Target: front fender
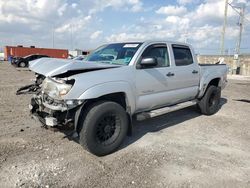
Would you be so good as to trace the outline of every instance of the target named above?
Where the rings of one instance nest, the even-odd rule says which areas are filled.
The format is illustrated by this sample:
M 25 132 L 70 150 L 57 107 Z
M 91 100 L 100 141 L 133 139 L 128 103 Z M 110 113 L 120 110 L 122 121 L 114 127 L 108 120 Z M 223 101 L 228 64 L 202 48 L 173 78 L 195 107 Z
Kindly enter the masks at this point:
M 135 110 L 135 95 L 134 97 L 135 90 L 131 87 L 129 83 L 122 81 L 117 81 L 113 82 L 108 82 L 100 84 L 94 85 L 94 86 L 89 88 L 80 95 L 78 99 L 82 99 L 82 100 L 98 98 L 105 95 L 115 93 L 121 92 L 125 93 L 126 99 L 126 105 L 130 107 L 131 111 L 131 114 L 133 114 Z

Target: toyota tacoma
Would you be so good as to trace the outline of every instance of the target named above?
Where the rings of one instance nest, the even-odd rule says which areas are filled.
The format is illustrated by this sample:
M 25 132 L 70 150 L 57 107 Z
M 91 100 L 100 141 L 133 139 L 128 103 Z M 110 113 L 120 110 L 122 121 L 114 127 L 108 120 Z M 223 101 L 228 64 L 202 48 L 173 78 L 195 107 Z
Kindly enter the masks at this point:
M 220 105 L 221 91 L 225 86 L 227 82 L 227 66 L 224 64 L 205 64 L 199 65 L 192 47 L 188 44 L 176 42 L 162 41 L 147 41 L 145 42 L 114 43 L 103 45 L 95 50 L 82 61 L 42 58 L 31 62 L 29 66 L 30 70 L 35 72 L 37 79 L 35 85 L 35 94 L 31 100 L 30 107 L 31 113 L 41 121 L 46 126 L 60 126 L 69 124 L 74 125 L 74 133 L 79 139 L 79 143 L 86 149 L 95 155 L 102 156 L 113 152 L 120 146 L 126 135 L 130 133 L 132 129 L 132 119 L 142 120 L 157 116 L 193 105 L 197 106 L 202 114 L 207 115 L 215 114 L 219 109 Z

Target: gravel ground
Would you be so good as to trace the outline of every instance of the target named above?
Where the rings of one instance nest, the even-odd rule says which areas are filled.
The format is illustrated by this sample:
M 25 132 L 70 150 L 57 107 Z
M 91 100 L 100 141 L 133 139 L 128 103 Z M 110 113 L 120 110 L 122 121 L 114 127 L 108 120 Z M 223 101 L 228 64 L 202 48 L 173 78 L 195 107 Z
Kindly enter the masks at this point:
M 212 116 L 199 115 L 194 106 L 156 118 L 135 123 L 134 134 L 127 138 L 124 144 L 116 153 L 103 157 L 97 157 L 85 151 L 77 142 L 67 139 L 62 132 L 45 129 L 29 116 L 28 106 L 31 95 L 16 96 L 15 92 L 18 87 L 31 83 L 34 76 L 30 71 L 18 70 L 6 63 L 0 63 L 0 183 L 1 187 L 61 187 L 65 186 L 86 187 L 204 187 L 250 187 L 250 83 L 250 79 L 237 79 L 230 77 L 228 86 L 223 90 L 220 111 Z

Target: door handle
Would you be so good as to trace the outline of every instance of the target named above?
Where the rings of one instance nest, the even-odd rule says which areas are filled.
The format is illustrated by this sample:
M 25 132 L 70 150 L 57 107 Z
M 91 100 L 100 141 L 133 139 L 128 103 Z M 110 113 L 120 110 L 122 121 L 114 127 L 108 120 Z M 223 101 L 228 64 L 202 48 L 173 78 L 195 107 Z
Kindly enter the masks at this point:
M 192 72 L 193 74 L 197 74 L 199 72 L 197 70 L 193 70 Z
M 174 73 L 169 72 L 165 75 L 169 77 L 174 76 Z

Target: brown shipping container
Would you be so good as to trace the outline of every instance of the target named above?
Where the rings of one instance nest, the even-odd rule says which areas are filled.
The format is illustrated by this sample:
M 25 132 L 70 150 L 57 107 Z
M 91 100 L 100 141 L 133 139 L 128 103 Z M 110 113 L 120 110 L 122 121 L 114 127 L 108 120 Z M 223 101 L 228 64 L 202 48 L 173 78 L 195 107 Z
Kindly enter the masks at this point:
M 27 47 L 5 46 L 4 51 L 4 58 L 7 60 L 9 56 L 23 57 L 32 54 L 36 54 L 47 55 L 54 58 L 68 58 L 68 50 L 64 49 L 57 49 L 41 48 L 37 48 L 31 47 L 33 48 Z

